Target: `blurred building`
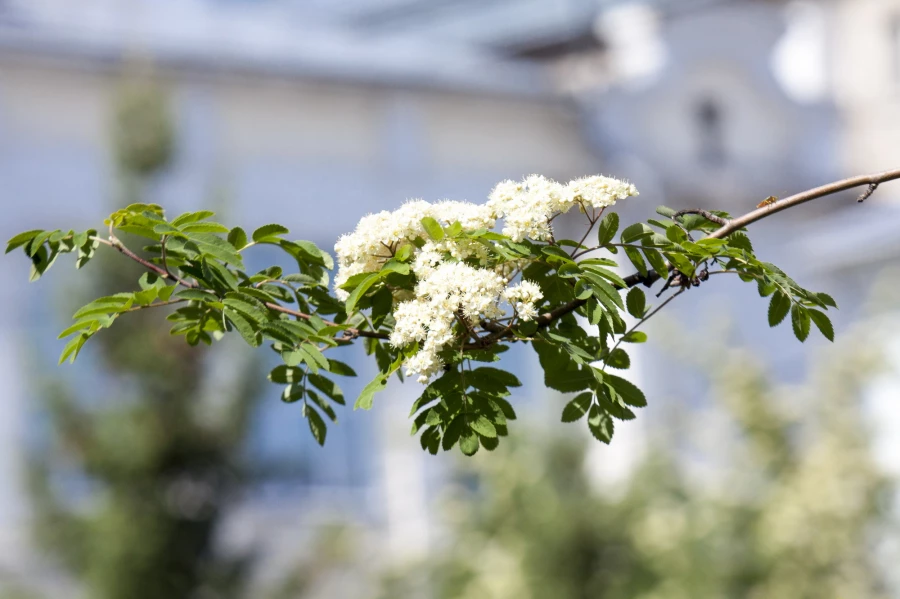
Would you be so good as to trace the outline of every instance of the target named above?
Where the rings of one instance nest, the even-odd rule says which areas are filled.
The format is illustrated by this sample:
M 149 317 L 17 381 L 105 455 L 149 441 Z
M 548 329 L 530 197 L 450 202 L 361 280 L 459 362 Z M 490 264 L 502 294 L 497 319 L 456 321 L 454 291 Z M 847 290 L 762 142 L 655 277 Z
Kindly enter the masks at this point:
M 767 195 L 781 196 L 846 175 L 895 166 L 900 162 L 898 78 L 900 74 L 900 2 L 887 0 L 809 2 L 673 0 L 641 3 L 594 0 L 525 0 L 521 2 L 449 0 L 82 0 L 0 0 L 0 237 L 33 227 L 89 227 L 101 220 L 116 200 L 116 174 L 109 150 L 114 92 L 129 64 L 151 64 L 171 93 L 178 132 L 178 160 L 154 185 L 154 199 L 173 213 L 218 202 L 227 222 L 253 227 L 276 220 L 327 248 L 366 212 L 395 207 L 409 197 L 482 200 L 498 180 L 536 172 L 561 179 L 597 171 L 631 178 L 642 192 L 641 201 L 622 209 L 642 219 L 658 204 L 746 211 Z M 345 414 L 322 451 L 308 442 L 305 426 L 292 407 L 264 401 L 251 452 L 274 472 L 234 513 L 226 541 L 237 544 L 265 543 L 275 562 L 288 567 L 301 537 L 324 518 L 351 520 L 384 533 L 389 554 L 420 551 L 428 546 L 428 494 L 447 458 L 425 458 L 407 432 L 406 409 L 416 390 L 399 388 L 370 414 Z M 0 274 L 9 282 L 0 292 L 5 311 L 0 316 L 0 569 L 34 579 L 46 567 L 20 548 L 27 545 L 27 502 L 19 479 L 33 391 L 28 375 L 56 362 L 45 355 L 61 320 L 39 326 L 54 309 L 26 284 L 21 260 L 0 260 Z M 900 254 L 900 238 L 889 232 L 900 192 L 887 185 L 862 209 L 846 194 L 760 225 L 753 238 L 803 281 L 834 293 L 843 307 L 835 326 L 845 329 L 857 314 L 858 294 L 848 286 L 866 279 L 881 266 L 871 261 L 873 237 L 883 264 Z M 725 304 L 747 317 L 739 326 L 743 340 L 765 347 L 774 367 L 788 376 L 803 351 L 786 330 L 765 328 L 765 302 L 725 285 L 698 290 L 695 300 L 716 313 Z M 639 446 L 639 424 L 625 429 L 617 452 Z M 649 354 L 639 361 L 636 374 L 663 367 Z M 696 319 L 696 306 L 680 315 Z M 539 376 L 529 392 L 539 394 Z

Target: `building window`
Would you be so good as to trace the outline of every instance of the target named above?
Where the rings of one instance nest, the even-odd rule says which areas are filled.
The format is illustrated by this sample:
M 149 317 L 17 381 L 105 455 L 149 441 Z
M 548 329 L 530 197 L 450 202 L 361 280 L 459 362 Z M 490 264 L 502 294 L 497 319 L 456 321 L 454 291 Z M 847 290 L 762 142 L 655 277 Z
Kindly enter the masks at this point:
M 694 119 L 698 143 L 698 161 L 706 167 L 717 168 L 724 166 L 726 159 L 726 155 L 724 139 L 723 116 L 720 103 L 712 97 L 705 97 L 696 102 L 694 110 Z

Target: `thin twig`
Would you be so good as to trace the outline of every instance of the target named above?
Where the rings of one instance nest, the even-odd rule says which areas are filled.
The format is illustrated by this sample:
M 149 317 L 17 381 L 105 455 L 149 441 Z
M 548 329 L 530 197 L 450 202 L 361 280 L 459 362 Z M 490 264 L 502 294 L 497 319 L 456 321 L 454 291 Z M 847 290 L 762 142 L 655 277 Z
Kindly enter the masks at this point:
M 608 355 L 609 357 L 617 349 L 624 339 L 661 310 L 669 303 L 688 289 L 688 287 L 684 287 L 670 296 L 652 311 L 645 316 L 622 335 L 610 351 Z
M 729 220 L 716 215 L 708 211 L 700 209 L 685 209 L 677 212 L 672 216 L 673 220 L 678 217 L 689 214 L 697 214 L 703 217 L 709 221 L 723 226 L 728 224 Z
M 109 240 L 98 237 L 92 237 L 90 238 L 111 247 L 163 278 L 174 280 L 186 288 L 197 288 L 196 284 L 184 280 L 167 272 L 162 268 L 138 256 L 126 247 L 115 237 Z M 388 335 L 384 333 L 349 328 L 344 331 L 345 335 L 352 338 L 363 337 L 382 339 L 389 339 Z M 264 303 L 270 309 L 303 319 L 308 320 L 312 317 L 307 314 L 270 302 Z M 180 299 L 139 308 L 154 307 L 184 301 Z M 336 323 L 323 320 L 326 326 L 341 326 Z
M 167 260 L 167 255 L 166 246 L 169 235 L 164 235 L 161 240 L 161 254 L 162 266 L 165 271 L 169 276 L 174 278 L 171 272 L 168 267 Z
M 182 279 L 169 273 L 164 269 L 142 258 L 123 245 L 122 242 L 113 236 L 108 240 L 93 235 L 91 239 L 109 246 L 163 278 L 176 281 L 183 286 L 187 288 L 197 288 L 196 284 Z
M 706 237 L 713 239 L 726 237 L 732 233 L 776 213 L 809 201 L 825 197 L 864 185 L 879 185 L 883 183 L 900 179 L 900 168 L 875 174 L 859 176 L 841 180 L 799 193 L 767 206 L 752 211 L 739 217 L 731 219 L 728 224 L 721 227 Z M 575 310 L 587 302 L 576 299 L 542 315 L 538 320 L 539 327 L 546 327 L 555 320 Z M 650 285 L 661 278 L 654 270 L 644 276 L 637 272 L 624 278 L 627 289 L 640 284 Z
M 344 334 L 351 337 L 364 337 L 380 339 L 389 339 L 388 334 L 375 331 L 362 330 L 354 328 L 349 328 L 344 330 Z M 312 319 L 311 315 L 288 308 L 272 302 L 266 302 L 265 306 L 270 309 L 306 320 Z M 339 324 L 331 321 L 323 320 L 323 323 L 327 326 L 342 326 Z
M 900 179 L 900 168 L 875 174 L 853 177 L 835 182 L 796 194 L 770 205 L 752 211 L 740 217 L 732 219 L 729 223 L 709 235 L 709 238 L 721 238 L 771 215 L 806 202 L 821 198 L 864 185 L 877 186 L 883 183 Z
M 574 256 L 577 251 L 583 244 L 592 230 L 597 221 L 602 216 L 605 206 L 598 215 L 592 211 L 592 215 L 587 217 L 589 222 L 589 226 L 581 239 L 578 244 L 572 251 L 570 257 L 574 258 Z M 587 214 L 586 210 L 585 212 L 586 216 Z
M 879 183 L 870 183 L 869 187 L 861 194 L 859 196 L 857 200 L 858 203 L 862 203 L 867 199 L 878 189 Z
M 176 299 L 172 300 L 144 305 L 135 306 L 126 310 L 122 311 L 123 313 L 128 312 L 133 312 L 151 308 L 166 306 L 175 304 L 182 303 L 190 301 L 186 299 Z

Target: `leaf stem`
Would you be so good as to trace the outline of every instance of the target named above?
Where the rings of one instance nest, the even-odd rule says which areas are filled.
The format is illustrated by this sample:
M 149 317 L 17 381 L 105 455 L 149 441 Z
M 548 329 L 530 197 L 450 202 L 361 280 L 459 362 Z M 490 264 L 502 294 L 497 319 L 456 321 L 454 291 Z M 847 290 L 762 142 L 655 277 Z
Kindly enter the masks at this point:
M 683 287 L 678 291 L 671 295 L 656 308 L 641 319 L 621 336 L 610 351 L 606 359 L 619 347 L 623 339 L 636 330 L 643 324 L 665 307 L 669 303 L 688 289 L 688 287 Z M 604 359 L 604 371 L 606 366 L 606 362 Z

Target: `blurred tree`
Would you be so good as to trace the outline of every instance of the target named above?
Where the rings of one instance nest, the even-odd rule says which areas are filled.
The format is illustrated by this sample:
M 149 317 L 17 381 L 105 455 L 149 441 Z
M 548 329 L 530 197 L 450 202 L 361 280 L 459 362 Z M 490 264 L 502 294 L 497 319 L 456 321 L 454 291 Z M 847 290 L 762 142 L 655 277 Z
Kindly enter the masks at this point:
M 245 360 L 232 369 L 226 386 L 211 375 L 209 356 L 170 336 L 152 314 L 138 313 L 115 329 L 98 336 L 96 361 L 103 387 L 72 389 L 57 381 L 45 396 L 51 440 L 34 458 L 30 478 L 38 541 L 83 582 L 90 597 L 98 599 L 171 599 L 193 597 L 228 597 L 241 595 L 249 561 L 245 556 L 227 557 L 217 553 L 214 540 L 224 507 L 243 483 L 242 452 L 254 396 L 255 367 Z M 134 201 L 150 177 L 168 164 L 173 148 L 164 92 L 151 80 L 124 84 L 118 100 L 115 145 L 127 201 Z M 110 257 L 93 269 L 95 275 L 87 291 L 93 296 L 109 294 L 140 275 L 140 266 Z M 89 491 L 79 501 L 79 488 Z
M 382 597 L 561 599 L 719 599 L 729 597 L 755 599 L 853 599 L 890 597 L 874 551 L 878 540 L 887 538 L 892 525 L 889 504 L 891 485 L 873 464 L 859 404 L 860 393 L 878 365 L 878 349 L 861 335 L 814 368 L 805 391 L 773 388 L 760 364 L 746 351 L 715 349 L 714 397 L 734 428 L 723 434 L 727 447 L 703 458 L 720 462 L 713 480 L 698 481 L 687 474 L 688 452 L 653 450 L 627 483 L 622 495 L 595 493 L 585 469 L 583 443 L 572 439 L 518 443 L 504 456 L 496 454 L 463 464 L 445 514 L 452 539 L 436 560 L 387 577 Z M 683 440 L 709 434 L 709 419 L 683 411 L 676 437 Z M 658 447 L 678 447 L 671 439 Z M 785 406 L 805 405 L 792 413 Z

